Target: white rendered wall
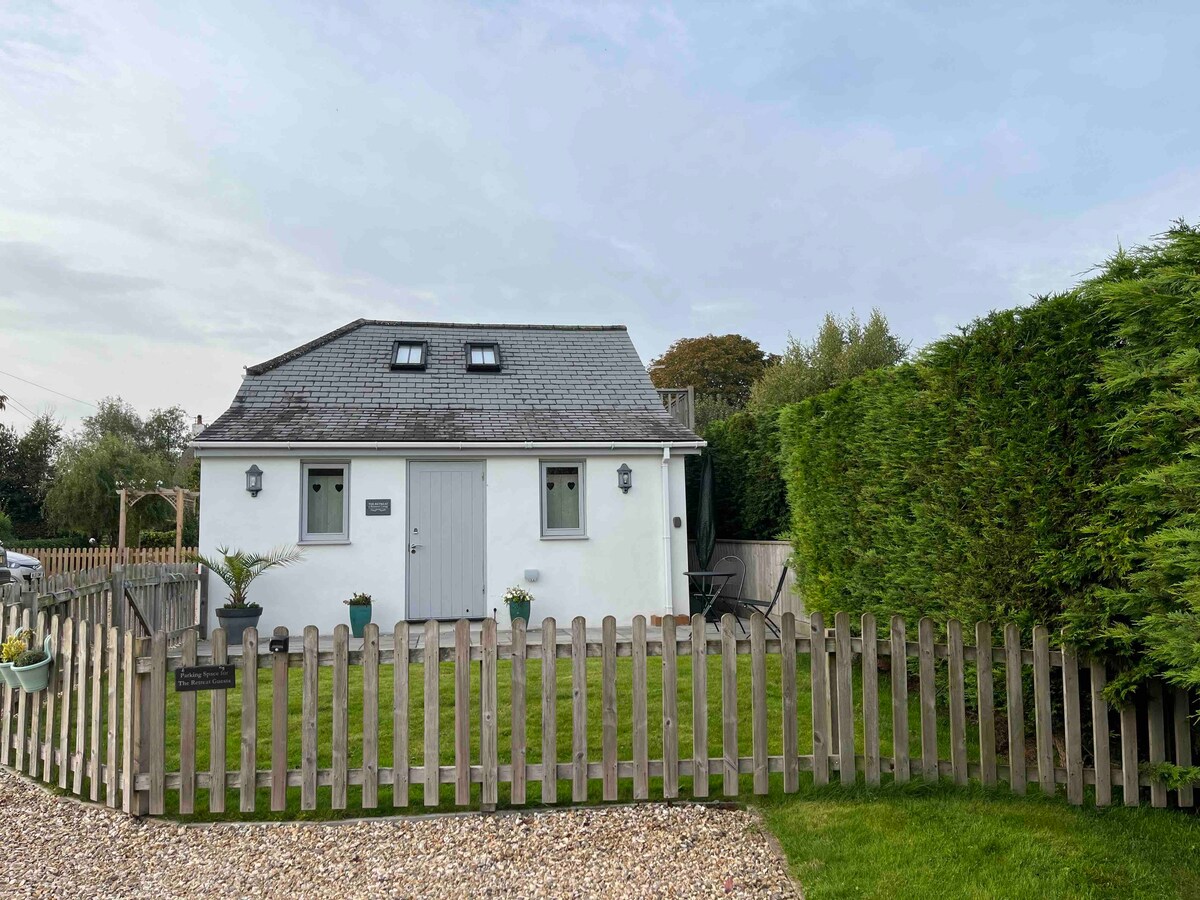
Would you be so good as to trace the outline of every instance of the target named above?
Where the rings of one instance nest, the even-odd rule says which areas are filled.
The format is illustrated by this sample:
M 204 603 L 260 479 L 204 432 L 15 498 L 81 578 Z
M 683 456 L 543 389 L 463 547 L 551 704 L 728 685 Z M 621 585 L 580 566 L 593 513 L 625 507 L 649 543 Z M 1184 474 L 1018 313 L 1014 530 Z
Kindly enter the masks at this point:
M 562 624 L 579 614 L 596 623 L 610 613 L 625 624 L 636 614 L 664 613 L 662 477 L 661 454 L 586 456 L 586 539 L 543 540 L 540 535 L 540 455 L 488 457 L 487 461 L 487 609 L 497 608 L 502 628 L 509 622 L 499 596 L 511 585 L 521 584 L 534 594 L 533 621 L 552 615 Z M 405 617 L 406 511 L 406 458 L 393 456 L 349 456 L 349 543 L 336 545 L 305 545 L 306 560 L 292 567 L 269 571 L 252 585 L 249 598 L 263 606 L 260 634 L 268 634 L 277 625 L 285 625 L 294 633 L 312 623 L 325 633 L 349 619 L 342 601 L 358 590 L 373 595 L 375 621 L 386 629 Z M 298 453 L 292 456 L 203 456 L 201 466 L 200 550 L 213 554 L 219 544 L 257 552 L 299 541 L 300 461 L 309 458 Z M 682 528 L 671 528 L 672 600 L 676 613 L 688 612 L 687 559 L 683 458 L 675 455 L 669 465 L 671 517 L 680 516 Z M 245 491 L 245 472 L 253 463 L 263 470 L 263 491 L 254 499 Z M 391 499 L 392 516 L 365 516 L 365 499 Z M 627 495 L 618 490 L 616 469 L 624 462 L 633 470 L 633 487 Z M 227 594 L 223 583 L 210 578 L 210 611 L 222 604 Z M 524 582 L 524 569 L 539 569 L 537 583 Z M 210 612 L 210 628 L 218 624 Z

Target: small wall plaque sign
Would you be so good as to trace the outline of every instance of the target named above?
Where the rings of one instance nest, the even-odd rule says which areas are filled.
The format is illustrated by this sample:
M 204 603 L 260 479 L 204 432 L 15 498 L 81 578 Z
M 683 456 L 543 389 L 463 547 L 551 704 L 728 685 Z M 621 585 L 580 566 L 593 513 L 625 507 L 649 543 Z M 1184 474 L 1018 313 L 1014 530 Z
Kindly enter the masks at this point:
M 391 516 L 391 499 L 366 499 L 366 516 Z
M 236 665 L 202 665 L 180 667 L 175 670 L 175 692 L 191 692 L 209 690 L 229 689 L 236 687 Z

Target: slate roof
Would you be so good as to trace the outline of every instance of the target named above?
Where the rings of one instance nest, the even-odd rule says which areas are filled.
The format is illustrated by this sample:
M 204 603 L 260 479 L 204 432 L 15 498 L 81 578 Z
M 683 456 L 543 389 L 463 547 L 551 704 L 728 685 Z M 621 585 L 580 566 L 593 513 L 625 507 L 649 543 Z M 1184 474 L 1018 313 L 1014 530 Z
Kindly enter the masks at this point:
M 624 326 L 473 325 L 397 322 L 360 319 L 266 362 L 249 367 L 231 407 L 202 432 L 196 443 L 238 441 L 378 441 L 399 442 L 554 441 L 699 441 L 699 436 L 667 415 Z M 464 345 L 468 342 L 495 342 L 501 347 L 501 372 L 466 371 Z M 422 371 L 390 368 L 396 341 L 428 341 L 426 368 Z

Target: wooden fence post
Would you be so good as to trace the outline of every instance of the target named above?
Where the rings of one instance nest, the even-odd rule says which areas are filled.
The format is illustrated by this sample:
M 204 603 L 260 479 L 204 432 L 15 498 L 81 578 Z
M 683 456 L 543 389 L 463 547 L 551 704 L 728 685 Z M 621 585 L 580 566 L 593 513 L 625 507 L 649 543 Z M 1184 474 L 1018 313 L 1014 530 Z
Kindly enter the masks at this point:
M 498 663 L 497 626 L 495 618 L 485 618 L 482 623 L 481 634 L 482 652 L 480 712 L 481 737 L 480 742 L 480 755 L 482 771 L 481 806 L 484 811 L 494 811 L 498 802 L 499 767 L 498 740 L 499 724 L 498 707 Z
M 831 748 L 829 729 L 829 709 L 827 701 L 827 686 L 828 668 L 823 615 L 815 611 L 810 618 L 810 663 L 813 745 L 813 779 L 815 785 L 826 785 L 829 779 L 829 756 Z
M 918 623 L 918 637 L 922 762 L 921 766 L 924 780 L 935 783 L 939 777 L 939 760 L 936 718 L 936 697 L 934 643 L 934 622 L 928 617 L 923 617 Z
M 542 774 L 541 801 L 544 805 L 557 803 L 557 653 L 556 620 L 549 616 L 542 622 L 542 754 Z
M 906 626 L 903 617 L 892 615 L 890 623 L 890 655 L 891 695 L 893 722 L 893 768 L 894 780 L 898 783 L 909 782 L 911 768 L 910 764 L 909 741 Z
M 662 639 L 663 787 L 664 799 L 675 799 L 678 795 L 679 771 L 678 715 L 677 700 L 678 691 L 676 626 L 674 614 L 663 617 Z
M 125 565 L 113 565 L 111 572 L 110 587 L 113 623 L 124 632 L 130 629 L 131 624 L 129 620 L 127 605 L 125 598 L 125 588 L 126 576 Z
M 646 619 L 642 614 L 633 618 L 631 655 L 632 673 L 632 696 L 631 700 L 633 771 L 633 799 L 638 800 L 648 799 L 648 728 Z
M 288 734 L 288 651 L 272 653 L 271 772 L 271 809 L 276 812 L 286 809 Z M 273 631 L 272 640 L 282 640 L 286 648 L 289 640 L 289 631 L 286 626 L 278 626 Z
M 616 619 L 612 616 L 605 616 L 602 621 L 602 759 L 602 796 L 604 801 L 615 801 L 618 796 L 617 767 L 618 761 L 618 727 L 616 665 Z
M 130 777 L 131 793 L 128 812 L 135 816 L 146 816 L 149 811 L 150 791 L 137 788 L 138 777 L 149 772 L 150 749 L 154 740 L 151 732 L 153 717 L 153 701 L 152 672 L 141 673 L 137 671 L 137 658 L 146 656 L 150 649 L 151 639 L 147 637 L 134 638 L 132 652 L 128 661 L 128 669 L 133 673 L 133 704 L 132 753 Z

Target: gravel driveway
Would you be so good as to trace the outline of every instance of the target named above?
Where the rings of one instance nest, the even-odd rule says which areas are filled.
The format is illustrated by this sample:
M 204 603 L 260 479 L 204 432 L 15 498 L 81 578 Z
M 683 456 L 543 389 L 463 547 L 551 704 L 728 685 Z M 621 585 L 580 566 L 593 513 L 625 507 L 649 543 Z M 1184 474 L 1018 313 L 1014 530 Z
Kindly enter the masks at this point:
M 55 796 L 9 772 L 0 772 L 0 872 L 4 897 L 277 897 L 281 898 L 438 897 L 797 897 L 783 862 L 751 813 L 698 807 L 656 805 L 529 814 L 479 815 L 321 825 L 290 824 L 188 828 L 164 821 L 141 820 Z

